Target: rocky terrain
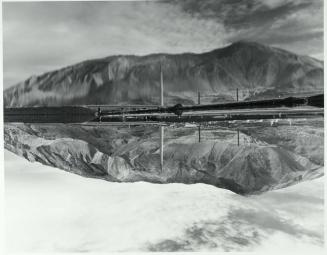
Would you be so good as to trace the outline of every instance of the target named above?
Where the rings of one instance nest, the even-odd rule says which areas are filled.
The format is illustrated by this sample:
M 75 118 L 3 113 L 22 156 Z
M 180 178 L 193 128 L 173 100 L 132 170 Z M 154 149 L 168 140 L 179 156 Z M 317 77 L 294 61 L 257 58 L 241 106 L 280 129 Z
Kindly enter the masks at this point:
M 240 194 L 254 193 L 287 186 L 303 180 L 311 179 L 323 175 L 323 121 L 317 121 L 307 125 L 252 128 L 244 128 L 240 130 L 240 146 L 237 145 L 237 133 L 233 130 L 216 127 L 215 129 L 202 131 L 202 141 L 198 142 L 197 128 L 165 128 L 164 157 L 164 166 L 160 167 L 159 128 L 154 126 L 123 127 L 97 126 L 34 124 L 5 124 L 4 130 L 5 138 L 5 148 L 31 161 L 36 161 L 46 165 L 52 166 L 87 177 L 94 177 L 116 182 L 126 182 L 147 181 L 157 183 L 205 183 L 228 189 Z
M 112 56 L 101 59 L 90 60 L 40 75 L 36 75 L 4 91 L 4 105 L 8 107 L 33 106 L 49 106 L 95 104 L 158 104 L 160 93 L 160 68 L 163 72 L 164 84 L 165 104 L 194 104 L 197 100 L 197 92 L 199 91 L 203 97 L 202 102 L 230 101 L 235 100 L 236 88 L 238 88 L 240 99 L 262 98 L 292 95 L 299 95 L 304 92 L 317 91 L 323 91 L 323 62 L 306 56 L 301 56 L 279 49 L 251 42 L 237 42 L 227 47 L 200 54 L 187 53 L 174 55 L 170 54 L 156 54 L 144 56 Z M 207 94 L 216 96 L 206 98 Z

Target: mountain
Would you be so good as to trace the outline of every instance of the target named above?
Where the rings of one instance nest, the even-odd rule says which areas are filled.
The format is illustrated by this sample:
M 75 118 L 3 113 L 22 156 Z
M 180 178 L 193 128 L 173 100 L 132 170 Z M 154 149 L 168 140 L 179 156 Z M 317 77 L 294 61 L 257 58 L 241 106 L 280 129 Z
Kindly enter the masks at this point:
M 145 181 L 157 183 L 205 183 L 228 189 L 240 194 L 246 194 L 284 187 L 305 180 L 315 178 L 322 175 L 323 157 L 323 135 L 322 122 L 318 125 L 298 126 L 295 131 L 303 135 L 300 141 L 296 136 L 288 136 L 291 128 L 287 126 L 264 128 L 259 133 L 257 127 L 241 129 L 240 140 L 240 146 L 237 145 L 237 133 L 233 130 L 216 127 L 212 130 L 203 130 L 201 143 L 198 139 L 197 128 L 180 128 L 166 127 L 164 145 L 164 166 L 160 168 L 159 131 L 158 127 L 146 126 L 137 126 L 132 128 L 107 126 L 87 126 L 56 124 L 5 124 L 4 134 L 5 148 L 31 161 L 35 161 L 84 176 L 103 179 L 116 182 L 128 182 Z
M 165 103 L 169 105 L 177 103 L 188 104 L 195 104 L 198 90 L 203 97 L 202 102 L 229 101 L 235 100 L 236 88 L 239 88 L 239 99 L 249 99 L 274 97 L 320 91 L 323 89 L 323 62 L 306 56 L 299 56 L 287 51 L 251 42 L 237 42 L 227 47 L 200 54 L 187 53 L 174 55 L 170 54 L 155 54 L 144 56 L 112 56 L 100 59 L 90 60 L 37 76 L 33 76 L 26 80 L 4 91 L 4 105 L 8 107 L 35 106 L 48 106 L 94 104 L 158 104 L 160 92 L 160 68 L 163 72 Z

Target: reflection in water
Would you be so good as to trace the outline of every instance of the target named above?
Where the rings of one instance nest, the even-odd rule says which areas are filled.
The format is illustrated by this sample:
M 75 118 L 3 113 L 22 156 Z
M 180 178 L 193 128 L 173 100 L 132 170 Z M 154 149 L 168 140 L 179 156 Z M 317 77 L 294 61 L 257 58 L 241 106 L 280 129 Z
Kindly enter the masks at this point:
M 104 179 L 109 181 L 122 182 L 148 181 L 158 183 L 170 183 L 174 182 L 191 183 L 205 183 L 231 190 L 241 194 L 257 192 L 289 185 L 305 179 L 315 178 L 322 175 L 323 157 L 323 119 L 314 119 L 309 122 L 305 120 L 294 120 L 291 126 L 287 119 L 274 124 L 269 121 L 255 122 L 234 122 L 190 124 L 173 123 L 165 126 L 157 124 L 137 125 L 130 124 L 124 125 L 87 124 L 83 125 L 63 124 L 5 124 L 5 148 L 29 160 L 39 162 L 85 176 Z
M 164 126 L 161 126 L 159 127 L 160 131 L 160 163 L 161 171 L 163 171 L 164 159 Z
M 164 143 L 165 139 L 164 134 L 164 126 L 162 125 L 159 126 L 160 138 L 160 160 L 161 170 L 162 170 L 164 163 L 163 164 L 164 154 Z M 198 129 L 197 131 L 198 135 L 198 142 L 201 143 L 201 124 L 199 124 L 197 125 Z M 239 134 L 239 130 L 237 127 L 237 129 L 235 132 L 237 135 L 237 143 L 238 147 L 240 144 L 240 140 L 239 142 L 240 137 Z M 215 137 L 210 137 L 210 134 L 208 138 L 208 136 L 206 137 L 208 140 L 213 139 L 214 141 Z M 129 127 L 130 129 L 130 124 Z M 235 131 L 231 131 L 233 132 Z

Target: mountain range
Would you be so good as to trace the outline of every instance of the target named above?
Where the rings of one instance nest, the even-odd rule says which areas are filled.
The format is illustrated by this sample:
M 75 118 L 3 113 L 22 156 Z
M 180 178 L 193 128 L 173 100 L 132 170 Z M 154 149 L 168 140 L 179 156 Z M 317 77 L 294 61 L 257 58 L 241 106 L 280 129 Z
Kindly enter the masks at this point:
M 277 127 L 263 126 L 259 129 L 257 124 L 250 128 L 242 128 L 240 134 L 240 145 L 237 144 L 237 133 L 229 129 L 217 127 L 211 130 L 202 130 L 202 141 L 198 141 L 197 128 L 177 128 L 169 127 L 165 128 L 164 149 L 164 163 L 161 169 L 160 162 L 159 128 L 150 126 L 122 127 L 57 124 L 6 124 L 4 131 L 5 148 L 33 162 L 35 161 L 87 177 L 98 178 L 115 182 L 128 182 L 145 181 L 157 183 L 205 183 L 228 189 L 240 194 L 246 194 L 284 187 L 301 181 L 315 178 L 323 175 L 323 121 L 304 126 L 283 126 Z
M 308 120 L 303 124 L 273 127 L 258 123 L 252 128 L 245 128 L 243 123 L 239 129 L 241 142 L 239 147 L 235 142 L 237 136 L 232 129 L 217 127 L 213 130 L 203 131 L 204 140 L 197 141 L 196 129 L 181 128 L 175 129 L 167 128 L 164 149 L 164 166 L 160 167 L 159 130 L 156 126 L 122 127 L 52 124 L 29 124 L 5 123 L 4 128 L 5 148 L 31 161 L 35 161 L 87 177 L 93 177 L 118 182 L 148 181 L 158 183 L 206 183 L 242 194 L 255 193 L 286 186 L 323 175 L 323 120 Z M 237 88 L 241 100 L 255 99 L 312 93 L 323 90 L 323 62 L 307 56 L 300 56 L 287 51 L 251 42 L 237 42 L 226 47 L 201 54 L 186 53 L 182 54 L 155 54 L 144 56 L 112 56 L 101 59 L 91 60 L 40 75 L 32 77 L 4 91 L 4 107 L 82 105 L 105 104 L 113 105 L 136 104 L 158 104 L 160 92 L 160 73 L 163 72 L 165 104 L 196 104 L 198 91 L 205 102 L 234 101 Z
M 236 96 L 236 89 L 239 89 L 239 99 L 251 99 L 283 96 L 314 92 L 323 90 L 323 62 L 307 56 L 300 56 L 284 50 L 252 42 L 246 42 L 240 41 L 226 47 L 199 54 L 190 53 L 176 54 L 154 54 L 143 56 L 121 55 L 86 61 L 57 70 L 34 76 L 5 90 L 4 95 L 4 106 L 9 107 L 42 106 L 82 105 L 105 104 L 114 105 L 135 104 L 159 104 L 160 88 L 160 73 L 162 69 L 164 84 L 165 105 L 178 103 L 187 104 L 193 104 L 197 102 L 197 93 L 201 92 L 202 102 L 209 103 L 223 101 L 234 101 Z

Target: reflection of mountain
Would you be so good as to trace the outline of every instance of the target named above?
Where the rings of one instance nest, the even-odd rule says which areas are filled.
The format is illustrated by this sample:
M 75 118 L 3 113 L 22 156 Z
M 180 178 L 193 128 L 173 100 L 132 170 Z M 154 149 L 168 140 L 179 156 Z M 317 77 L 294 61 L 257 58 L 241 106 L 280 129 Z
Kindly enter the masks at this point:
M 158 127 L 137 127 L 131 128 L 101 127 L 58 125 L 40 125 L 6 124 L 5 129 L 5 147 L 9 150 L 30 160 L 56 167 L 85 176 L 105 179 L 111 181 L 120 181 L 124 182 L 145 181 L 164 183 L 176 182 L 189 183 L 202 182 L 229 189 L 239 193 L 246 193 L 265 190 L 277 187 L 282 187 L 304 179 L 309 179 L 322 175 L 320 168 L 323 163 L 323 134 L 321 127 L 309 126 L 296 126 L 297 132 L 302 132 L 302 139 L 298 139 L 294 136 L 289 136 L 289 127 L 282 126 L 278 128 L 264 128 L 261 134 L 252 130 L 244 130 L 241 135 L 241 145 L 237 146 L 235 138 L 236 134 L 227 130 L 220 130 L 204 131 L 204 136 L 211 137 L 198 143 L 196 129 L 179 128 L 175 129 L 166 128 L 166 138 L 164 150 L 164 169 L 160 169 L 159 138 Z M 253 132 L 253 135 L 244 134 Z M 310 142 L 312 146 L 306 146 Z
M 34 76 L 4 92 L 4 105 L 10 106 L 63 105 L 86 104 L 133 104 L 137 103 L 144 104 L 151 103 L 157 104 L 159 100 L 159 84 L 160 62 L 164 73 L 166 104 L 172 104 L 176 102 L 186 104 L 196 102 L 196 94 L 198 90 L 204 95 L 217 95 L 216 100 L 233 100 L 236 88 L 240 88 L 240 98 L 257 98 L 276 96 L 291 92 L 323 90 L 323 62 L 307 57 L 299 56 L 289 52 L 255 43 L 239 42 L 224 48 L 201 54 L 194 54 L 188 53 L 176 55 L 166 54 L 155 54 L 141 57 L 135 56 L 113 56 L 101 59 L 87 61 L 38 76 Z

